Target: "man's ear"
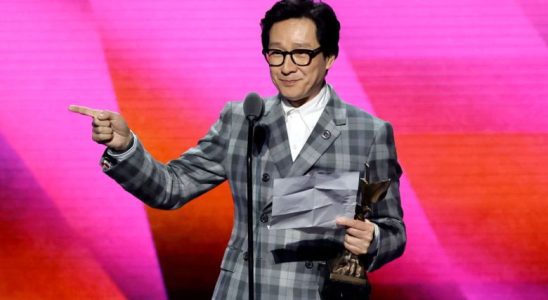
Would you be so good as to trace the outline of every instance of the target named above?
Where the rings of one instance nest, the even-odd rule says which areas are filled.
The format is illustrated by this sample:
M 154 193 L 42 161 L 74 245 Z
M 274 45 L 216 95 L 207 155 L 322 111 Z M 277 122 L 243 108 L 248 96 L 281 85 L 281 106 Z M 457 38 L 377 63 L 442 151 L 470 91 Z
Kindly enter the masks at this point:
M 335 55 L 331 55 L 327 57 L 326 58 L 326 69 L 329 70 L 334 63 L 336 59 L 336 56 Z

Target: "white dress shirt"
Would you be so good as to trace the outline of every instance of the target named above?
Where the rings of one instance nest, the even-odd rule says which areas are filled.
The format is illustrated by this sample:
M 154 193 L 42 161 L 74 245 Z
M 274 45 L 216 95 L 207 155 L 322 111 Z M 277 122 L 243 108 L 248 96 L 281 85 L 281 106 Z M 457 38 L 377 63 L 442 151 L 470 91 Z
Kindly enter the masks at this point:
M 294 161 L 304 146 L 307 140 L 319 119 L 330 97 L 329 89 L 326 84 L 315 97 L 311 99 L 299 107 L 294 107 L 286 100 L 282 98 L 282 107 L 285 114 L 285 118 L 288 137 L 292 159 Z

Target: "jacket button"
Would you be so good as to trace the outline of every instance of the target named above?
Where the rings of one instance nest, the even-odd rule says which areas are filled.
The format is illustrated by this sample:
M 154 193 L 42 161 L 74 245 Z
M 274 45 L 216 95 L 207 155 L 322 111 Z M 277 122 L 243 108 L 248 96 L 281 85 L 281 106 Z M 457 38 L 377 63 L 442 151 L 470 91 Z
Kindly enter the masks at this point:
M 330 138 L 331 136 L 331 132 L 329 130 L 325 130 L 322 134 L 322 136 L 321 134 L 322 138 L 326 140 Z
M 260 218 L 260 222 L 265 223 L 269 222 L 268 221 L 268 215 L 264 213 L 262 214 L 261 214 Z
M 305 263 L 305 267 L 308 269 L 312 269 L 313 267 L 313 262 L 311 261 L 306 261 Z
M 262 181 L 264 182 L 268 182 L 270 179 L 270 175 L 268 173 L 264 173 L 262 176 Z
M 248 252 L 244 252 L 243 255 L 243 257 L 244 261 L 248 261 Z

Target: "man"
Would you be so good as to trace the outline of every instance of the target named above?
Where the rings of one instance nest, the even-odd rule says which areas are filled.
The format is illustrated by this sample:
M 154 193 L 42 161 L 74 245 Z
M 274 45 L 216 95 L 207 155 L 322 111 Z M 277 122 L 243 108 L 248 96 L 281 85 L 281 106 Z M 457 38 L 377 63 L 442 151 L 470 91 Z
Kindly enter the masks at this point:
M 341 297 L 341 291 L 328 284 L 326 263 L 342 245 L 351 252 L 365 259 L 369 272 L 402 255 L 406 241 L 399 191 L 399 180 L 401 169 L 397 161 L 392 129 L 389 124 L 343 102 L 325 81 L 326 72 L 333 66 L 337 56 L 340 25 L 332 9 L 326 3 L 315 3 L 310 0 L 294 1 L 282 0 L 273 5 L 261 22 L 263 52 L 270 69 L 271 79 L 280 93 L 266 100 L 264 115 L 258 123 L 264 137 L 254 158 L 254 170 L 258 175 L 254 180 L 254 239 L 256 296 L 261 299 L 306 299 Z M 71 105 L 70 110 L 94 117 L 92 139 L 108 147 L 101 161 L 105 172 L 131 193 L 150 206 L 163 209 L 175 209 L 226 180 L 229 180 L 235 207 L 234 226 L 222 263 L 213 298 L 224 299 L 243 299 L 247 297 L 246 167 L 245 163 L 247 124 L 241 103 L 227 103 L 219 119 L 197 146 L 165 165 L 154 160 L 132 132 L 120 114 Z M 322 173 L 361 171 L 365 163 L 370 164 L 371 181 L 390 179 L 392 183 L 384 200 L 374 206 L 371 220 L 361 221 L 338 217 L 336 222 L 347 230 L 326 230 L 321 233 L 295 229 L 269 230 L 267 226 L 272 213 L 273 183 L 276 179 Z M 367 286 L 361 290 L 368 292 Z

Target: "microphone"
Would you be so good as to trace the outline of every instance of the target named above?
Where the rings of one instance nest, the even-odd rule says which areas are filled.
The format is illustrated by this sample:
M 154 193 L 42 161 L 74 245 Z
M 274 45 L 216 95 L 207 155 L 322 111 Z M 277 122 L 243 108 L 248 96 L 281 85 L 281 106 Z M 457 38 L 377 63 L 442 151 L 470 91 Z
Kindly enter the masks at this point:
M 243 106 L 244 112 L 246 119 L 252 122 L 256 121 L 261 118 L 264 110 L 264 102 L 261 98 L 257 93 L 251 93 L 246 96 Z
M 248 292 L 250 300 L 254 300 L 255 295 L 254 294 L 255 289 L 254 274 L 253 235 L 254 237 L 253 228 L 253 179 L 252 164 L 253 142 L 255 127 L 255 122 L 261 118 L 264 110 L 264 102 L 257 93 L 251 93 L 246 96 L 243 106 L 244 113 L 248 122 L 248 134 L 246 159 L 247 173 L 247 213 L 248 249 Z

